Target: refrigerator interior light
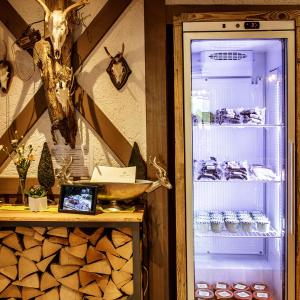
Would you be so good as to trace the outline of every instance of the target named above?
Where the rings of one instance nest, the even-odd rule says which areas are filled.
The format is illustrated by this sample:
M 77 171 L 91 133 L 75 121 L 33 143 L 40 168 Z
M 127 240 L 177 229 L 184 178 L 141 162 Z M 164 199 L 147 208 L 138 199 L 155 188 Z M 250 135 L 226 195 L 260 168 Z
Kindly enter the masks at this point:
M 279 79 L 278 73 L 278 69 L 277 69 L 270 71 L 267 77 L 267 81 L 271 83 L 274 82 L 278 81 Z

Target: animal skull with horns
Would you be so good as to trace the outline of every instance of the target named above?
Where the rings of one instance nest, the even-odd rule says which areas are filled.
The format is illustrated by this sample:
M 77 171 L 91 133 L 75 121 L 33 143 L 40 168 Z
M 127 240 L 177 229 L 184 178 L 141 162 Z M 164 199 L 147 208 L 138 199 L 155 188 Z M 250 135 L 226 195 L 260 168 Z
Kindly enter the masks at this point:
M 69 13 L 78 7 L 89 3 L 89 0 L 82 0 L 78 2 L 71 5 L 64 10 L 55 10 L 51 12 L 45 3 L 41 0 L 36 0 L 43 8 L 45 12 L 45 19 L 46 25 L 48 29 L 54 52 L 54 56 L 56 60 L 60 59 L 61 55 L 61 50 L 66 38 L 69 31 L 67 18 Z

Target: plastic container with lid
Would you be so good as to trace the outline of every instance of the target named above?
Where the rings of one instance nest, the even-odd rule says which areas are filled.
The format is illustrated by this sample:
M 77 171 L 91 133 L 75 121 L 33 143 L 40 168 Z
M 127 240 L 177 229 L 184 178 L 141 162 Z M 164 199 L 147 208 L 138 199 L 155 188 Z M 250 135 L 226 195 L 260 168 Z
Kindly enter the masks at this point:
M 243 300 L 252 300 L 252 293 L 246 290 L 238 290 L 240 291 L 235 291 L 234 294 L 234 299 Z
M 215 296 L 217 300 L 226 300 L 233 299 L 233 293 L 229 290 L 216 290 L 215 292 Z
M 197 300 L 203 300 L 210 299 L 214 299 L 214 292 L 208 289 L 197 289 L 195 292 L 195 296 Z
M 195 287 L 197 289 L 211 289 L 211 285 L 208 283 L 204 281 L 201 281 L 197 283 L 196 282 Z
M 251 286 L 251 290 L 254 291 L 269 291 L 269 289 L 267 285 L 263 283 L 253 283 Z
M 231 290 L 232 288 L 230 284 L 223 282 L 215 282 L 217 283 L 213 286 L 215 290 Z
M 233 290 L 238 291 L 248 291 L 250 289 L 249 286 L 244 283 L 243 283 L 237 282 L 239 283 L 234 283 L 233 286 Z
M 258 300 L 273 300 L 273 299 L 270 292 L 268 291 L 254 291 L 253 294 L 253 299 Z

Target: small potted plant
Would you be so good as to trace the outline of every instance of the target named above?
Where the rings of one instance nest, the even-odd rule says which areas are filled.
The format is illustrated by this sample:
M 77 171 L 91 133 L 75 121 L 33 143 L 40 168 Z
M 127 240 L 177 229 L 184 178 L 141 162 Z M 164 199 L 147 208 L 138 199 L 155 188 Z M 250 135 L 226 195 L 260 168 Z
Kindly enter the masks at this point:
M 34 185 L 27 191 L 28 199 L 29 206 L 31 211 L 43 211 L 47 209 L 47 194 L 46 190 L 43 186 L 39 185 Z

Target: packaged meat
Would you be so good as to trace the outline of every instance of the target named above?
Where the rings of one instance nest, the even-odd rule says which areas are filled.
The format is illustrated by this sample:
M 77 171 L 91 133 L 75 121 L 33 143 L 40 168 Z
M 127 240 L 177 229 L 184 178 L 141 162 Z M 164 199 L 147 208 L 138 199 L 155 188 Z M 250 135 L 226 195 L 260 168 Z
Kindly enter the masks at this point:
M 211 285 L 208 283 L 204 281 L 199 281 L 201 282 L 196 283 L 196 289 L 211 289 Z
M 216 282 L 215 286 L 214 284 L 214 289 L 217 290 L 231 290 L 232 288 L 233 287 L 229 284 L 224 282 Z
M 195 292 L 195 296 L 197 300 L 203 300 L 210 299 L 214 299 L 214 292 L 212 290 L 208 289 L 197 289 Z
M 269 289 L 267 285 L 263 283 L 253 283 L 251 286 L 251 290 L 254 291 L 268 291 Z
M 258 300 L 273 300 L 273 299 L 270 292 L 268 291 L 254 291 L 253 294 L 253 299 Z
M 248 291 L 250 289 L 249 286 L 243 283 L 234 283 L 233 285 L 233 289 L 236 291 Z
M 215 292 L 215 296 L 217 300 L 224 300 L 233 299 L 233 292 L 232 292 L 229 290 L 218 290 L 216 291 Z
M 252 300 L 252 293 L 248 291 L 244 290 L 245 291 L 235 291 L 234 294 L 234 299 L 245 300 Z

